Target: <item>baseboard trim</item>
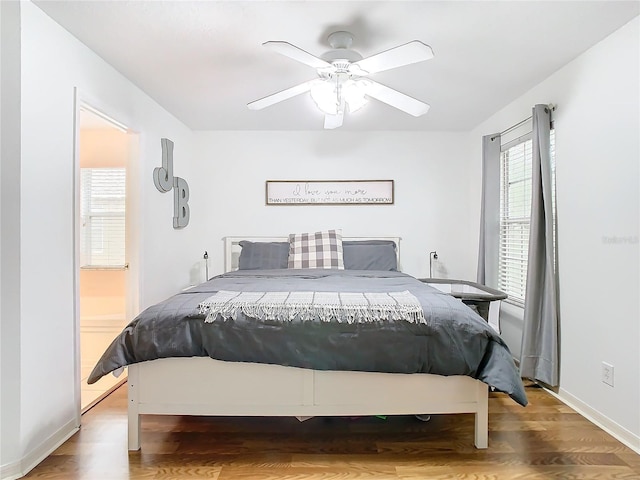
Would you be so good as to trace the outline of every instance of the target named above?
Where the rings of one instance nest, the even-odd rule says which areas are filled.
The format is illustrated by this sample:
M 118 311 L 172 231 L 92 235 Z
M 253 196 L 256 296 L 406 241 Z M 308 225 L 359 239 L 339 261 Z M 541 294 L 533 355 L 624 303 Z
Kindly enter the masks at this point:
M 5 480 L 15 480 L 20 478 L 24 475 L 21 472 L 20 461 L 16 461 L 4 465 L 0 465 L 0 479 Z
M 557 393 L 545 387 L 546 391 L 559 400 L 608 433 L 625 445 L 640 455 L 640 436 L 636 435 L 617 423 L 605 416 L 565 390 L 560 387 Z
M 0 466 L 0 479 L 5 480 L 15 480 L 24 476 L 55 451 L 60 446 L 74 434 L 79 431 L 79 427 L 76 423 L 76 419 L 72 419 L 37 446 L 20 460 L 6 465 Z

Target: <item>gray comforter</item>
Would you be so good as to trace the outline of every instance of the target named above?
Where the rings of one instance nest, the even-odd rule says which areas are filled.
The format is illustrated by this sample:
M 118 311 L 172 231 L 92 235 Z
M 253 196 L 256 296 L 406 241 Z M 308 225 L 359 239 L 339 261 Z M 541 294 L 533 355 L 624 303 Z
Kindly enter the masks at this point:
M 247 270 L 223 274 L 146 309 L 125 328 L 106 350 L 91 373 L 88 382 L 93 383 L 110 372 L 129 364 L 166 357 L 206 356 L 225 361 L 267 363 L 321 370 L 371 371 L 397 373 L 430 373 L 442 375 L 468 375 L 510 395 L 516 402 L 526 406 L 527 401 L 521 379 L 507 346 L 483 319 L 459 300 L 400 272 L 392 272 L 312 269 L 306 270 Z M 219 290 L 240 291 L 394 292 L 409 291 L 420 301 L 424 311 L 425 322 L 390 321 L 361 323 L 348 323 L 313 321 L 273 321 L 252 319 L 241 314 L 234 320 L 218 318 L 211 323 L 204 323 L 204 315 L 199 312 L 198 305 Z

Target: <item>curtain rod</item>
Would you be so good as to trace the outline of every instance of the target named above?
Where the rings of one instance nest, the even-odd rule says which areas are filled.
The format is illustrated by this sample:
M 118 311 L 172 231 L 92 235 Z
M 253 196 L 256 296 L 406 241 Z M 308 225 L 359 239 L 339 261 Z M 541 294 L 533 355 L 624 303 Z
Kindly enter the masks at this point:
M 491 141 L 492 141 L 499 136 L 502 136 L 514 130 L 527 122 L 532 119 L 532 115 L 523 120 L 509 127 L 495 136 L 491 137 Z M 556 107 L 555 104 L 550 103 L 548 106 L 551 110 L 551 111 L 555 111 Z

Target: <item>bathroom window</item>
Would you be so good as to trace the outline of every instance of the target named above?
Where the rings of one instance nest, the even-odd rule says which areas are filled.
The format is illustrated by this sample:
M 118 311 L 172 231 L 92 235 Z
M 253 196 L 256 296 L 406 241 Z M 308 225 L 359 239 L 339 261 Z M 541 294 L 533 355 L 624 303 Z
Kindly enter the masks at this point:
M 126 168 L 81 168 L 81 232 L 80 236 L 81 248 L 81 268 L 125 268 L 125 190 Z

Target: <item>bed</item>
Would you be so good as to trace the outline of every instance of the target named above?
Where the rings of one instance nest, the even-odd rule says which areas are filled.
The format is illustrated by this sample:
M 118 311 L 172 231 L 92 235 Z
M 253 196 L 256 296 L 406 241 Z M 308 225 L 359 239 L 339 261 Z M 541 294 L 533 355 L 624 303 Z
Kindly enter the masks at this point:
M 278 416 L 296 417 L 474 413 L 475 417 L 474 445 L 478 448 L 488 447 L 488 388 L 506 393 L 523 406 L 527 401 L 522 383 L 507 346 L 483 319 L 457 299 L 399 271 L 399 237 L 340 238 L 343 268 L 299 268 L 291 262 L 283 269 L 283 256 L 293 250 L 293 237 L 225 237 L 225 272 L 145 310 L 124 329 L 100 358 L 89 378 L 90 384 L 107 374 L 128 367 L 128 450 L 141 449 L 141 415 Z M 339 298 L 340 307 L 327 308 L 326 297 Z M 312 292 L 313 301 L 300 302 Z M 382 260 L 370 257 L 383 251 Z M 265 261 L 267 249 L 274 256 Z

